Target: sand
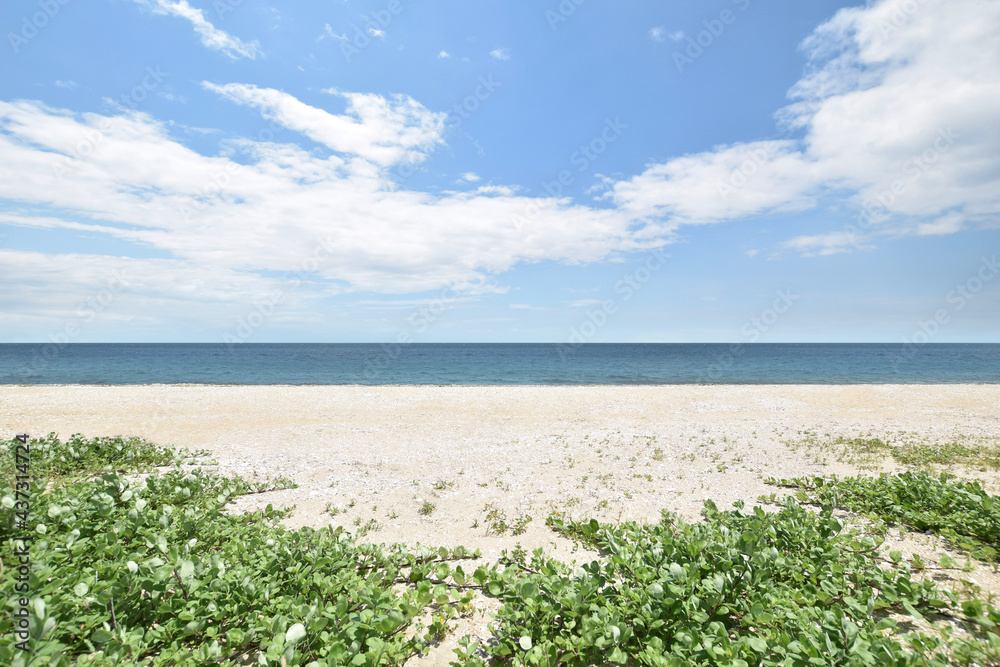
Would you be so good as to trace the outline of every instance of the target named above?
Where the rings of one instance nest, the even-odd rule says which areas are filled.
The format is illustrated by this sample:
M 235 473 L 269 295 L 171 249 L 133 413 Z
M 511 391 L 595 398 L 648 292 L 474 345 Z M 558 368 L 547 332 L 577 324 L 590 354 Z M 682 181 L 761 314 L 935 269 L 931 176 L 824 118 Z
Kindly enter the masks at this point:
M 287 526 L 370 526 L 364 541 L 479 547 L 490 561 L 517 544 L 528 550 L 541 547 L 557 557 L 586 561 L 591 556 L 545 528 L 545 517 L 556 510 L 575 518 L 658 520 L 663 509 L 697 521 L 704 500 L 711 497 L 721 509 L 742 498 L 750 507 L 760 495 L 782 490 L 764 484 L 765 478 L 857 473 L 830 451 L 790 447 L 804 438 L 917 435 L 933 442 L 962 437 L 995 443 L 1000 437 L 1000 385 L 464 387 L 412 386 L 363 387 L 213 386 L 0 386 L 0 428 L 6 438 L 23 431 L 32 434 L 138 435 L 165 445 L 211 450 L 221 472 L 292 478 L 299 488 L 245 497 L 236 504 L 236 510 L 283 504 L 296 506 Z M 495 536 L 486 529 L 500 517 L 523 526 L 523 534 Z M 983 588 L 1000 591 L 995 573 L 976 571 Z M 911 543 L 906 546 L 932 556 L 940 546 L 930 541 Z M 997 477 L 974 472 L 997 493 Z M 480 631 L 489 618 L 479 618 Z

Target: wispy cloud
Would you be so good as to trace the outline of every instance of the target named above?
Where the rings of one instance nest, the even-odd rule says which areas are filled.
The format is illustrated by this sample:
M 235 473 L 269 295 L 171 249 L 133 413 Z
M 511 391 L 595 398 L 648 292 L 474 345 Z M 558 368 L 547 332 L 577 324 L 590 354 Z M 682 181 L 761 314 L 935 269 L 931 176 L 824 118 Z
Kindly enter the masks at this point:
M 447 51 L 441 50 L 438 55 L 437 57 L 440 59 L 446 59 L 451 57 L 451 56 Z
M 497 60 L 506 61 L 510 60 L 510 55 L 508 49 L 504 48 L 498 48 L 491 51 L 490 55 Z
M 62 81 L 64 80 L 56 80 L 53 84 L 57 87 L 69 89 L 74 90 L 78 87 L 78 83 L 74 81 L 70 80 Z
M 219 51 L 234 59 L 241 57 L 253 59 L 262 54 L 258 41 L 246 42 L 217 28 L 206 19 L 202 10 L 194 8 L 185 0 L 132 0 L 136 2 L 150 8 L 154 13 L 179 17 L 188 20 L 193 26 L 195 31 L 201 39 L 202 44 L 208 48 Z
M 664 30 L 662 26 L 658 26 L 650 29 L 649 34 L 651 38 L 655 41 L 661 42 L 664 41 Z
M 343 34 L 339 34 L 335 33 L 330 24 L 324 24 L 324 32 L 318 37 L 317 41 L 322 41 L 327 37 L 341 41 L 347 41 L 348 39 L 346 32 Z

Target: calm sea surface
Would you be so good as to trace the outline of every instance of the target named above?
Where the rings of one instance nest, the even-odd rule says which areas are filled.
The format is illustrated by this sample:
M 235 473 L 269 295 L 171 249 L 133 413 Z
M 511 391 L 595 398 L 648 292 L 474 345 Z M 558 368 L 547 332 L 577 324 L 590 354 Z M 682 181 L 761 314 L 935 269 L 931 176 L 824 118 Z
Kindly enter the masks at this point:
M 590 344 L 577 346 L 549 344 L 414 344 L 403 346 L 372 344 L 76 344 L 66 345 L 0 344 L 0 384 L 138 384 L 161 383 L 237 384 L 440 384 L 444 385 L 721 384 L 1000 383 L 1000 344 L 929 344 L 907 348 L 899 344 L 760 344 L 737 346 L 726 344 Z

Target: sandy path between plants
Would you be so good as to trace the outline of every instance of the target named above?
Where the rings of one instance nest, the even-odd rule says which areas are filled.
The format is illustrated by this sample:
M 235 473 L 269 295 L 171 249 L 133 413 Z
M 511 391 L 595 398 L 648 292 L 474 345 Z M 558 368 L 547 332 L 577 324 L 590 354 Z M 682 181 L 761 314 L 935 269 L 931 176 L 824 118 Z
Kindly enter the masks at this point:
M 371 541 L 458 545 L 482 549 L 484 557 L 494 561 L 503 549 L 542 547 L 559 558 L 588 558 L 546 528 L 544 520 L 554 510 L 579 518 L 658 520 L 662 508 L 696 520 L 704 500 L 711 497 L 721 509 L 778 490 L 763 483 L 765 478 L 857 472 L 830 452 L 788 448 L 804 434 L 885 437 L 904 432 L 942 441 L 962 436 L 994 442 L 1000 437 L 1000 385 L 991 385 L 463 387 L 413 386 L 151 386 L 0 386 L 0 428 L 6 438 L 17 432 L 99 435 L 139 435 L 162 444 L 211 449 L 222 472 L 291 477 L 299 488 L 247 497 L 237 503 L 239 509 L 259 508 L 268 503 L 297 506 L 288 526 L 341 524 L 353 531 L 366 524 L 373 529 L 363 538 Z M 523 534 L 487 535 L 489 504 L 509 527 L 520 521 Z M 1000 592 L 995 580 L 978 582 Z M 996 494 L 995 476 L 988 482 Z

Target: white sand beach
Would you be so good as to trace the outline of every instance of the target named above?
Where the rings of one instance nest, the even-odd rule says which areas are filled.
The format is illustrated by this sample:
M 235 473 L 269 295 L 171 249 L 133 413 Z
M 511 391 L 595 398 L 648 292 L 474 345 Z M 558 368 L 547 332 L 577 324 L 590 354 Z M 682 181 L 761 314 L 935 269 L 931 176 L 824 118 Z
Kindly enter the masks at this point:
M 602 386 L 580 387 L 506 386 L 151 386 L 0 386 L 0 425 L 5 433 L 112 435 L 139 435 L 160 443 L 212 451 L 224 472 L 292 477 L 299 488 L 245 498 L 241 505 L 295 504 L 290 526 L 377 521 L 380 526 L 368 539 L 430 543 L 459 543 L 491 551 L 504 544 L 472 525 L 490 502 L 510 516 L 532 516 L 522 543 L 541 546 L 551 538 L 542 521 L 552 510 L 607 519 L 658 519 L 662 508 L 695 520 L 706 497 L 723 507 L 776 490 L 764 484 L 764 478 L 856 472 L 823 452 L 794 451 L 785 443 L 801 441 L 802 434 L 885 437 L 904 432 L 935 441 L 963 437 L 1000 439 L 1000 385 L 728 386 Z M 323 512 L 329 502 L 344 510 L 333 518 Z M 431 514 L 417 514 L 425 500 L 436 506 Z
M 507 548 L 543 549 L 557 557 L 585 561 L 593 556 L 545 528 L 545 518 L 554 511 L 576 518 L 658 520 L 663 509 L 697 521 L 705 498 L 725 509 L 739 499 L 751 506 L 760 495 L 784 490 L 765 484 L 764 479 L 827 474 L 851 475 L 859 470 L 837 460 L 836 449 L 796 446 L 809 439 L 821 444 L 839 436 L 994 444 L 1000 441 L 1000 385 L 736 386 L 598 386 L 588 387 L 492 386 L 151 386 L 0 386 L 0 426 L 5 434 L 138 435 L 159 443 L 211 451 L 219 472 L 292 478 L 298 488 L 247 496 L 234 503 L 236 511 L 272 504 L 296 505 L 288 527 L 341 525 L 354 532 L 368 525 L 364 540 L 463 546 L 482 549 L 484 558 L 493 561 Z M 478 613 L 463 620 L 458 632 L 414 665 L 448 664 L 454 637 L 470 632 L 487 638 L 492 600 L 481 599 Z M 920 554 L 932 563 L 945 547 L 938 539 L 910 535 L 885 546 Z M 1000 594 L 1000 575 L 982 564 L 967 576 L 987 591 Z M 1000 490 L 997 474 L 972 469 L 964 473 L 983 479 L 993 494 Z M 499 518 L 524 532 L 495 535 L 486 528 Z

